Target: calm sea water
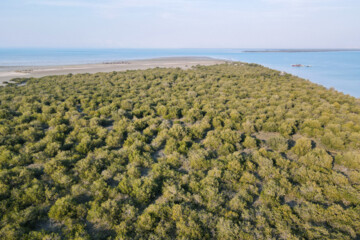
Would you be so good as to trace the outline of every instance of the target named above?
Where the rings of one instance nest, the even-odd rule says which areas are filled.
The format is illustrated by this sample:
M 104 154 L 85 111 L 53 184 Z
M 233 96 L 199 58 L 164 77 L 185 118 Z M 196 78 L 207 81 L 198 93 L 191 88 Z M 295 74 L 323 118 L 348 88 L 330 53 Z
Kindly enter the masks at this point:
M 244 52 L 245 49 L 0 49 L 0 66 L 30 66 L 98 63 L 112 61 L 138 59 L 144 59 L 160 57 L 193 56 L 202 56 L 256 63 L 279 70 L 285 71 L 304 78 L 327 87 L 333 87 L 338 90 L 356 97 L 360 97 L 360 51 L 326 52 Z M 294 64 L 312 65 L 310 68 L 295 68 L 290 66 Z

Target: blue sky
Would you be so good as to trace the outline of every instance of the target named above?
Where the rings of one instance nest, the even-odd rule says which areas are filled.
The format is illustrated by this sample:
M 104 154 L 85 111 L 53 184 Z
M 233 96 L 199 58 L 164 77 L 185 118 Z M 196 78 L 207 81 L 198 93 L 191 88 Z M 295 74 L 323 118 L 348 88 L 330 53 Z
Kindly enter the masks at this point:
M 0 0 L 0 47 L 40 47 L 85 48 L 204 48 L 360 48 L 360 0 L 198 0 L 57 0 Z

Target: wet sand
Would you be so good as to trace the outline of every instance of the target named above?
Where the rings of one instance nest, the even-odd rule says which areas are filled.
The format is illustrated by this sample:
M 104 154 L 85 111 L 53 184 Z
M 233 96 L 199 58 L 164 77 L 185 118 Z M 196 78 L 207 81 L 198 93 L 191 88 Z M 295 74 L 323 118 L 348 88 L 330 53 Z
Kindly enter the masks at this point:
M 0 85 L 4 85 L 4 82 L 8 82 L 15 78 L 27 78 L 34 77 L 36 78 L 51 75 L 65 75 L 70 73 L 74 74 L 83 73 L 111 72 L 116 71 L 137 70 L 141 70 L 159 67 L 164 68 L 178 68 L 187 69 L 197 65 L 206 65 L 206 66 L 224 63 L 229 61 L 203 57 L 176 57 L 172 58 L 161 58 L 142 60 L 135 60 L 112 62 L 97 64 L 70 65 L 54 66 L 47 66 L 25 67 L 20 66 L 8 67 L 0 67 Z

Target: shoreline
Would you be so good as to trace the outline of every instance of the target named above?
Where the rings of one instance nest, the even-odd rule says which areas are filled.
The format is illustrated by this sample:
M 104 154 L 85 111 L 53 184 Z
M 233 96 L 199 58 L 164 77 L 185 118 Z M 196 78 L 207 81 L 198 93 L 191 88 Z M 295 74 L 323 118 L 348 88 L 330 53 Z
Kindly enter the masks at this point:
M 101 63 L 76 64 L 62 65 L 25 66 L 0 66 L 0 87 L 4 86 L 8 83 L 14 83 L 12 80 L 20 78 L 39 78 L 47 76 L 74 74 L 83 74 L 87 73 L 92 74 L 104 72 L 106 73 L 115 71 L 118 72 L 132 70 L 143 70 L 155 68 L 180 68 L 186 70 L 198 65 L 207 66 L 232 62 L 244 62 L 242 61 L 221 58 L 207 57 L 187 56 L 185 57 L 164 57 L 144 59 L 123 60 L 111 61 L 105 61 Z M 263 64 L 255 63 L 264 67 L 290 74 L 303 79 L 306 79 L 314 83 L 322 86 L 328 89 L 333 88 L 337 91 L 345 95 L 349 95 L 360 100 L 360 96 L 353 94 L 347 92 L 334 86 L 326 86 L 326 84 L 314 81 L 302 76 L 276 68 L 267 66 Z
M 50 66 L 0 66 L 0 86 L 16 78 L 38 78 L 53 75 L 80 74 L 87 73 L 91 74 L 101 72 L 126 71 L 129 70 L 143 70 L 160 67 L 161 68 L 177 68 L 188 69 L 197 65 L 201 65 L 206 66 L 220 64 L 232 61 L 226 60 L 205 57 L 164 57 L 162 58 L 143 59 L 135 60 L 124 60 L 118 61 L 89 64 L 64 65 Z

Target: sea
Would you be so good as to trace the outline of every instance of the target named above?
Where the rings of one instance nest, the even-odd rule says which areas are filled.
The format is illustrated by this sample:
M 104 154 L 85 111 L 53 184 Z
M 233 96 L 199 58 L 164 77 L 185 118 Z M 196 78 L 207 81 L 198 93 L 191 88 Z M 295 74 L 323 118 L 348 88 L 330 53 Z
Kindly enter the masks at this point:
M 261 64 L 261 65 L 278 70 L 287 72 L 306 79 L 329 88 L 334 88 L 339 91 L 355 97 L 360 98 L 360 51 L 343 51 L 309 50 L 303 51 L 299 50 L 279 51 L 271 51 L 263 49 L 0 49 L 0 70 L 8 67 L 17 66 L 47 66 L 98 63 L 139 59 L 147 59 L 163 57 L 207 57 Z M 306 67 L 292 67 L 296 64 L 300 64 Z

